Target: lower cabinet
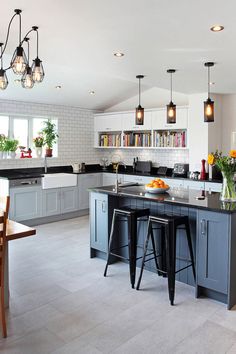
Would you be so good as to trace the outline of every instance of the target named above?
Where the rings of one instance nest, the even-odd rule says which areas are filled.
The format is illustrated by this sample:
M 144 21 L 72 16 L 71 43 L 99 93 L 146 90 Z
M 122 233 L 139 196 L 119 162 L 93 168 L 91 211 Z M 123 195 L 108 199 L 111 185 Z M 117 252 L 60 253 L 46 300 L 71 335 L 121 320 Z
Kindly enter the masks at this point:
M 17 221 L 21 221 L 28 220 L 41 217 L 42 215 L 42 191 L 41 186 L 37 187 L 34 186 L 30 187 L 18 187 L 10 189 L 10 211 L 9 215 L 10 219 Z
M 94 174 L 83 174 L 78 176 L 78 191 L 79 209 L 81 210 L 90 208 L 89 207 L 89 194 L 88 190 L 89 188 L 98 187 L 102 185 L 101 177 L 101 173 L 96 173 Z
M 108 246 L 108 195 L 99 193 L 90 193 L 90 242 L 91 248 L 104 252 L 107 252 Z
M 228 282 L 229 256 L 229 228 L 230 216 L 226 214 L 204 211 L 198 211 L 197 232 L 197 284 L 208 289 L 214 290 L 227 295 Z
M 49 216 L 58 215 L 60 214 L 72 212 L 78 210 L 78 191 L 77 187 L 68 187 L 64 188 L 60 188 L 50 189 L 43 190 L 43 216 Z

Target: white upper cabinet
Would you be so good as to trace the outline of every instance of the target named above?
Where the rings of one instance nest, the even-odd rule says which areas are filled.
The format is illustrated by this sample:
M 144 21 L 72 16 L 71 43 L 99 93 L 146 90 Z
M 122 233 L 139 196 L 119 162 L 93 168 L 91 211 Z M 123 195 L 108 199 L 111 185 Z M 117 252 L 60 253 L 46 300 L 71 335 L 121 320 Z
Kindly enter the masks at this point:
M 121 118 L 122 114 L 118 113 L 116 114 L 96 115 L 95 114 L 94 121 L 94 128 L 95 132 L 102 132 L 117 131 L 121 131 L 122 129 L 122 120 Z
M 178 108 L 177 106 L 176 115 L 176 123 L 172 124 L 167 124 L 167 122 L 166 109 L 162 109 L 158 110 L 152 112 L 152 129 L 155 130 L 164 130 L 169 129 L 167 130 L 174 129 L 172 130 L 181 129 L 187 129 L 188 125 L 188 109 L 186 108 Z
M 122 114 L 123 130 L 124 131 L 133 131 L 142 130 L 140 131 L 147 130 L 151 130 L 152 128 L 152 112 L 149 111 L 147 112 L 144 111 L 144 124 L 142 125 L 136 125 L 135 122 L 135 110 L 134 112 L 124 113 Z

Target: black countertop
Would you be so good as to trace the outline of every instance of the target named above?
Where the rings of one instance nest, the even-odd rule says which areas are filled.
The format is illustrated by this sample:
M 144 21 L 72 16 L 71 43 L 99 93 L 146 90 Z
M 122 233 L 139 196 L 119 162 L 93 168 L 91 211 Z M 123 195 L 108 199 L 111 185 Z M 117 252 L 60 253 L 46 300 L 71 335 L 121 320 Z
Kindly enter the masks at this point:
M 39 178 L 44 176 L 44 167 L 39 167 L 35 168 L 30 168 L 10 169 L 6 169 L 0 170 L 0 178 L 8 179 L 9 180 L 31 178 Z M 157 168 L 153 168 L 150 173 L 134 172 L 131 166 L 127 166 L 126 170 L 122 164 L 119 168 L 119 173 L 130 175 L 143 176 L 151 177 L 155 178 L 155 177 L 187 180 L 191 180 L 188 178 L 167 176 L 157 175 Z M 75 174 L 97 173 L 101 173 L 101 172 L 114 174 L 116 171 L 111 168 L 104 169 L 98 164 L 85 165 L 85 171 L 77 173 Z M 73 173 L 73 170 L 71 166 L 58 166 L 54 167 L 48 167 L 47 173 Z M 221 183 L 221 180 L 205 180 L 209 182 Z M 198 181 L 194 180 L 190 179 L 193 181 Z
M 116 193 L 113 186 L 109 186 L 93 188 L 89 189 L 90 192 L 97 192 L 119 197 L 122 198 L 136 198 L 148 200 L 153 202 L 173 204 L 186 207 L 211 211 L 223 213 L 236 213 L 236 203 L 222 202 L 220 200 L 220 193 L 214 192 L 210 193 L 197 190 L 177 188 L 171 188 L 167 193 L 159 194 L 152 194 L 145 192 L 145 185 L 139 185 L 122 188 L 120 188 L 118 193 Z M 205 197 L 201 200 L 197 199 L 199 197 Z M 204 196 L 202 195 L 204 192 Z

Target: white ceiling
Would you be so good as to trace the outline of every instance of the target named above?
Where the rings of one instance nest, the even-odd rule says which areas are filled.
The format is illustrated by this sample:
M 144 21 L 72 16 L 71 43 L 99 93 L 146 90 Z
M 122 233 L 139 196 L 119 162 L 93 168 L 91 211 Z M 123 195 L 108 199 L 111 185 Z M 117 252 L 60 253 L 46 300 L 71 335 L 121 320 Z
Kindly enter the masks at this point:
M 24 10 L 22 15 L 23 33 L 33 25 L 38 25 L 40 37 L 40 57 L 43 61 L 46 74 L 44 82 L 31 90 L 26 90 L 13 82 L 15 76 L 9 72 L 9 88 L 0 92 L 0 99 L 8 99 L 69 105 L 104 110 L 137 94 L 137 81 L 135 77 L 138 73 L 146 75 L 143 89 L 160 88 L 169 89 L 169 78 L 165 69 L 174 68 L 178 70 L 174 77 L 174 90 L 185 94 L 206 91 L 206 70 L 202 64 L 206 61 L 214 61 L 218 64 L 212 69 L 212 81 L 217 82 L 212 91 L 219 93 L 236 93 L 236 48 L 235 44 L 236 34 L 235 16 L 236 0 L 177 0 L 66 0 L 42 0 L 38 2 L 27 0 L 3 1 L 1 8 L 0 40 L 4 41 L 8 22 L 15 7 Z M 7 64 L 16 45 L 17 37 L 17 23 L 14 21 L 5 62 Z M 213 33 L 208 29 L 214 24 L 221 24 L 225 26 L 225 31 L 218 33 Z M 125 53 L 124 58 L 115 58 L 112 53 L 119 50 Z M 55 85 L 63 85 L 61 90 L 54 89 Z M 91 89 L 97 93 L 93 96 L 88 93 Z M 32 47 L 31 54 L 35 55 Z

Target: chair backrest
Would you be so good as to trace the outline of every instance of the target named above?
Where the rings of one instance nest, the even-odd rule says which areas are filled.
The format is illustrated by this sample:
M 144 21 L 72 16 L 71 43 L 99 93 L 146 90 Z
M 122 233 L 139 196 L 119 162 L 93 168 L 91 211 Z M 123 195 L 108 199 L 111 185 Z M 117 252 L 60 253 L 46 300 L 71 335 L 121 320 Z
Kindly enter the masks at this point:
M 0 196 L 0 213 L 5 212 L 7 213 L 7 218 L 9 214 L 10 202 L 10 197 L 8 196 Z

